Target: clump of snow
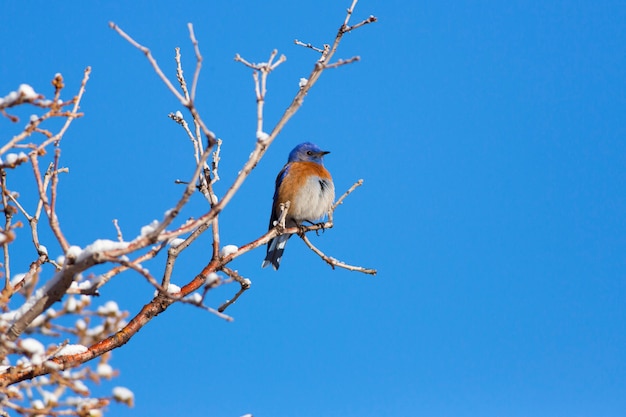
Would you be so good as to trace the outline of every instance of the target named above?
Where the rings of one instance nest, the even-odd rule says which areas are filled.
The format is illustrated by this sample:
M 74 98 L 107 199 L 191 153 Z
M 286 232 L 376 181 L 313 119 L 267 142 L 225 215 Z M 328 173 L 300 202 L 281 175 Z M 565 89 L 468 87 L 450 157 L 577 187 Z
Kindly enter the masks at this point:
M 14 286 L 18 284 L 26 275 L 25 273 L 17 273 L 19 274 L 15 274 L 11 280 L 11 285 Z
M 176 238 L 174 239 L 173 239 L 169 242 L 171 247 L 175 248 L 177 247 L 185 241 L 185 239 L 180 238 Z
M 48 254 L 48 250 L 46 246 L 40 244 L 38 248 L 39 253 L 43 254 L 47 256 Z
M 70 246 L 66 252 L 65 256 L 64 261 L 66 257 L 67 258 L 71 258 L 75 259 L 79 257 L 81 255 L 82 251 L 81 247 L 75 246 Z
M 22 84 L 18 87 L 18 91 L 13 91 L 3 98 L 0 98 L 0 105 L 9 106 L 15 104 L 18 100 L 31 101 L 37 99 L 39 96 L 31 86 L 27 84 Z
M 141 228 L 140 233 L 141 237 L 144 237 L 151 233 L 155 231 L 159 225 L 159 223 L 157 220 L 153 220 L 149 225 L 146 225 Z
M 18 99 L 19 95 L 16 91 L 12 91 L 6 96 L 4 98 L 0 104 L 5 104 L 8 106 L 12 104 Z
M 221 257 L 225 257 L 235 253 L 237 252 L 239 248 L 235 245 L 226 245 L 221 249 L 220 254 Z
M 61 350 L 54 356 L 63 356 L 79 354 L 88 351 L 88 349 L 86 346 L 78 344 L 68 344 L 61 348 Z
M 45 407 L 45 406 L 42 400 L 36 399 L 31 402 L 31 406 L 35 409 L 44 409 Z
M 124 242 L 114 241 L 106 239 L 98 239 L 84 249 L 77 258 L 78 263 L 95 253 L 98 253 L 127 248 L 129 244 L 128 242 Z
M 180 292 L 182 290 L 181 289 L 178 285 L 170 283 L 166 289 L 168 294 L 175 294 Z M 155 298 L 159 293 L 159 290 L 155 290 L 154 294 Z
M 42 393 L 43 400 L 47 406 L 53 406 L 57 404 L 58 403 L 58 399 L 57 395 L 51 392 L 43 390 Z
M 80 274 L 75 277 L 75 282 L 74 280 L 69 288 L 75 291 L 88 290 L 97 286 L 100 281 L 102 277 L 100 276 L 95 277 L 81 281 L 77 281 L 83 278 Z M 83 297 L 87 297 L 89 296 L 83 295 L 80 300 L 84 300 Z
M 86 334 L 89 336 L 97 336 L 104 332 L 104 325 L 98 325 L 88 330 L 87 330 Z
M 176 113 L 175 114 L 178 119 L 183 119 L 183 115 L 180 111 L 176 111 Z
M 304 88 L 307 84 L 308 83 L 308 79 L 306 78 L 300 78 L 299 82 L 299 86 L 300 88 Z
M 5 158 L 6 163 L 10 165 L 14 165 L 17 161 L 18 159 L 18 155 L 14 153 L 10 153 L 6 155 Z
M 67 312 L 72 313 L 76 311 L 77 307 L 77 303 L 76 299 L 72 296 L 70 296 L 66 301 L 64 306 Z
M 217 273 L 213 272 L 212 272 L 206 277 L 205 284 L 210 286 L 211 285 L 215 283 L 215 282 L 219 280 L 219 276 Z
M 199 293 L 195 292 L 186 297 L 188 301 L 189 301 L 196 304 L 200 304 L 202 301 L 202 297 Z
M 45 349 L 42 343 L 35 339 L 31 338 L 27 338 L 18 342 L 18 346 L 25 351 L 33 355 L 37 354 L 41 354 L 45 353 Z
M 111 300 L 107 302 L 103 305 L 98 307 L 97 309 L 97 313 L 103 315 L 113 315 L 118 314 L 120 310 L 118 305 L 115 301 Z
M 48 369 L 53 371 L 57 371 L 61 369 L 61 365 L 49 360 L 48 360 L 44 362 L 44 366 Z
M 256 137 L 259 141 L 263 142 L 268 140 L 270 135 L 265 132 L 261 131 L 257 131 L 256 136 Z
M 113 369 L 109 364 L 105 363 L 99 363 L 97 367 L 97 373 L 100 377 L 109 379 L 113 377 L 114 373 Z
M 75 326 L 79 331 L 81 330 L 85 330 L 87 327 L 87 323 L 82 319 L 78 319 L 75 324 Z
M 44 322 L 46 319 L 46 314 L 41 314 L 38 316 L 30 323 L 28 328 L 33 329 L 39 328 Z
M 118 386 L 113 389 L 113 397 L 116 401 L 121 402 L 127 405 L 132 407 L 134 402 L 134 393 L 129 389 L 124 387 Z
M 89 393 L 89 390 L 85 384 L 80 380 L 76 380 L 74 381 L 74 385 L 73 387 L 76 392 L 83 393 L 86 395 L 90 394 Z
M 174 284 L 170 283 L 171 284 L 168 284 L 167 292 L 170 294 L 179 293 L 181 289 L 180 287 Z
M 30 85 L 26 84 L 21 84 L 18 89 L 18 93 L 27 100 L 32 100 L 37 99 L 38 95 Z

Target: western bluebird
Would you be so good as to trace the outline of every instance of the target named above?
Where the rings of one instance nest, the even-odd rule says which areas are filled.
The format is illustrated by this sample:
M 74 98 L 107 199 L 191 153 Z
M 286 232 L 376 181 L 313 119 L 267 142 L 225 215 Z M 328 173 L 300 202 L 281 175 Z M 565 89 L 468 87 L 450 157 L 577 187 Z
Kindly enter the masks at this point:
M 334 185 L 330 174 L 323 165 L 323 157 L 330 152 L 323 151 L 313 143 L 307 142 L 297 145 L 290 153 L 287 163 L 277 175 L 269 226 L 269 230 L 273 228 L 281 213 L 280 204 L 290 201 L 290 205 L 285 220 L 285 227 L 291 227 L 297 226 L 306 221 L 310 222 L 321 218 L 328 213 L 334 201 L 335 194 Z M 272 265 L 277 271 L 287 241 L 291 235 L 280 235 L 268 242 L 266 256 L 261 267 Z

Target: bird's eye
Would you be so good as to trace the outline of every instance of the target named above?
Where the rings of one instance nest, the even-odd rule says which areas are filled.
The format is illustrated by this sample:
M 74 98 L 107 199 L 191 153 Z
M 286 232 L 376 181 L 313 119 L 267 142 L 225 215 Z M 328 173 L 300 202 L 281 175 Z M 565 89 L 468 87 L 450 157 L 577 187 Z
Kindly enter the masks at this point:
M 308 152 L 307 150 L 307 155 L 309 156 L 313 155 L 313 152 L 309 150 Z

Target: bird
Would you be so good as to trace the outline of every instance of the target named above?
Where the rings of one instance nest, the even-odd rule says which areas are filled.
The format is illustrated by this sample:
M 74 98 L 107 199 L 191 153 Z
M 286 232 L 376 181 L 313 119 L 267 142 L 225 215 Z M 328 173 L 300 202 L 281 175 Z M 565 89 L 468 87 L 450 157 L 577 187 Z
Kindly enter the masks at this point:
M 275 226 L 281 214 L 281 203 L 290 202 L 285 221 L 285 228 L 299 226 L 305 221 L 311 223 L 315 220 L 323 218 L 331 209 L 335 196 L 335 190 L 331 174 L 323 165 L 323 157 L 331 152 L 321 150 L 318 146 L 310 142 L 305 142 L 296 146 L 289 154 L 287 162 L 277 176 L 269 225 L 269 231 Z M 277 271 L 287 242 L 291 234 L 277 236 L 268 242 L 266 256 L 262 264 L 263 269 L 270 264 Z

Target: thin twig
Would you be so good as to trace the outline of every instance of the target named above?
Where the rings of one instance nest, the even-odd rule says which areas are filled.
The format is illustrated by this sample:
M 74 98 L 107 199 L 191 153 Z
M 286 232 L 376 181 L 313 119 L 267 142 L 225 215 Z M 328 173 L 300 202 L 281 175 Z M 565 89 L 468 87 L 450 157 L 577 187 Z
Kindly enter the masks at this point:
M 174 94 L 178 100 L 182 103 L 186 105 L 187 104 L 185 99 L 165 75 L 162 71 L 154 58 L 151 53 L 150 49 L 142 45 L 136 41 L 119 27 L 113 21 L 109 22 L 109 27 L 114 30 L 123 38 L 133 46 L 141 51 L 146 57 L 156 73 L 159 77 L 165 84 L 172 94 Z
M 273 62 L 278 52 L 275 48 L 271 53 L 267 62 L 259 63 L 260 64 L 251 63 L 243 58 L 237 53 L 235 57 L 235 61 L 240 62 L 246 66 L 253 69 L 253 78 L 255 86 L 255 90 L 257 105 L 257 139 L 262 140 L 265 135 L 263 133 L 263 109 L 267 90 L 266 87 L 268 74 L 278 67 L 282 63 L 286 61 L 286 57 L 282 54 L 277 61 Z M 262 73 L 260 79 L 259 77 L 258 72 Z
M 191 100 L 195 101 L 196 94 L 196 90 L 203 59 L 200 51 L 198 42 L 195 36 L 193 25 L 190 23 L 188 23 L 188 27 L 190 35 L 190 39 L 193 45 L 196 56 L 196 67 L 194 72 L 194 76 L 192 84 L 191 96 Z
M 117 237 L 119 242 L 123 242 L 123 235 L 118 223 L 118 219 L 113 219 L 113 223 L 117 233 Z
M 346 33 L 356 29 L 367 24 L 376 22 L 377 20 L 376 16 L 371 15 L 366 19 L 354 25 L 347 27 L 344 29 L 344 33 Z
M 321 59 L 314 66 L 306 84 L 299 89 L 292 102 L 283 114 L 270 134 L 257 141 L 249 159 L 219 202 L 213 205 L 210 211 L 172 231 L 164 231 L 186 203 L 196 187 L 195 180 L 205 168 L 206 156 L 215 143 L 216 137 L 203 123 L 192 100 L 180 101 L 188 109 L 196 122 L 197 138 L 201 130 L 208 139 L 208 147 L 201 152 L 204 159 L 197 164 L 195 173 L 175 208 L 165 216 L 164 220 L 154 232 L 135 240 L 124 250 L 110 251 L 105 254 L 97 253 L 82 258 L 74 263 L 68 261 L 56 278 L 59 282 L 54 284 L 53 292 L 46 293 L 46 298 L 38 300 L 34 308 L 24 312 L 10 330 L 10 340 L 15 340 L 33 319 L 52 303 L 58 301 L 59 297 L 65 294 L 75 275 L 98 263 L 103 262 L 104 256 L 114 257 L 140 249 L 156 241 L 163 241 L 190 232 L 194 233 L 213 222 L 237 192 L 285 125 L 301 106 L 305 97 L 325 69 L 324 63 L 330 63 L 345 30 L 352 30 L 356 25 L 351 28 L 347 25 L 358 0 L 353 0 L 343 25 L 338 32 L 332 45 L 324 49 Z M 159 296 L 148 303 L 120 330 L 113 335 L 91 346 L 83 353 L 58 357 L 51 359 L 61 370 L 71 368 L 103 354 L 124 344 L 152 319 L 165 310 L 176 301 L 165 296 Z M 209 274 L 223 268 L 228 262 L 251 248 L 265 243 L 277 235 L 278 231 L 274 228 L 263 236 L 235 253 L 226 257 L 210 261 L 195 278 L 182 288 L 179 294 L 183 297 L 203 286 Z M 16 369 L 0 374 L 0 385 L 10 384 L 50 372 L 49 368 L 42 366 L 32 366 L 26 369 Z M 179 100 L 182 96 L 167 79 L 160 70 L 149 50 L 136 42 L 113 24 L 110 25 L 125 39 L 144 53 L 157 73 Z M 332 222 L 305 227 L 285 229 L 283 233 L 295 233 L 328 227 L 332 227 Z M 264 93 L 265 84 L 261 73 L 259 79 L 259 91 Z M 38 189 L 43 189 L 41 173 L 37 171 Z M 267 62 L 270 70 L 274 69 L 278 63 Z M 42 207 L 47 209 L 46 204 L 42 203 Z M 192 96 L 195 89 L 192 84 Z
M 330 69 L 356 62 L 360 60 L 360 56 L 356 56 L 345 60 L 341 59 L 331 64 L 326 64 L 325 67 L 326 69 Z
M 55 214 L 52 210 L 44 188 L 44 184 L 42 180 L 37 157 L 37 154 L 33 152 L 29 155 L 35 176 L 39 193 L 40 200 L 42 203 L 45 211 L 49 220 L 49 225 L 54 234 L 64 251 L 66 251 L 70 246 L 59 227 L 59 224 Z
M 96 281 L 94 280 L 95 284 L 95 288 L 90 288 L 85 291 L 76 290 L 76 293 L 82 294 L 84 293 L 91 294 L 97 291 L 97 289 L 105 285 L 110 279 L 119 274 L 123 272 L 128 270 L 129 268 L 123 265 L 118 265 L 105 273 L 98 276 Z M 154 258 L 166 246 L 166 242 L 163 242 L 159 245 L 155 246 L 149 251 L 145 253 L 130 262 L 137 264 L 141 263 Z
M 70 113 L 67 113 L 66 120 L 59 132 L 45 141 L 37 148 L 37 152 L 41 152 L 46 147 L 53 142 L 57 145 L 75 118 L 83 116 L 78 111 L 82 98 L 84 94 L 91 70 L 91 67 L 87 66 L 84 71 L 84 75 L 77 95 L 70 103 L 74 104 L 73 108 Z M 54 102 L 59 102 L 58 97 L 63 86 L 61 74 L 57 74 L 53 83 L 56 87 L 55 98 Z
M 157 74 L 169 89 L 184 106 L 188 108 L 192 115 L 199 125 L 209 142 L 209 147 L 212 146 L 216 139 L 215 134 L 208 129 L 200 117 L 198 112 L 192 100 L 188 100 L 178 92 L 171 82 L 164 74 L 148 48 L 140 44 L 136 41 L 113 22 L 109 22 L 109 27 L 114 30 L 123 38 L 136 48 L 142 51 Z
M 342 204 L 346 197 L 350 194 L 357 188 L 363 184 L 363 179 L 360 179 L 354 183 L 333 205 L 331 208 L 331 211 L 334 211 L 338 206 Z
M 210 182 L 211 185 L 215 184 L 220 178 L 218 173 L 219 163 L 221 158 L 220 157 L 222 141 L 221 139 L 218 139 L 216 145 L 215 151 L 214 151 L 212 159 L 211 172 L 212 178 Z M 211 202 L 214 204 L 217 203 L 217 200 Z
M 70 245 L 69 244 L 61 232 L 60 226 L 58 218 L 56 211 L 57 191 L 59 170 L 58 166 L 60 155 L 60 149 L 58 146 L 55 150 L 54 163 L 51 179 L 50 192 L 50 200 L 48 216 L 51 224 L 51 228 L 56 228 L 58 230 L 58 234 L 63 238 L 58 240 L 64 252 L 68 250 Z M 52 224 L 53 222 L 55 226 L 53 227 Z
M 358 266 L 354 266 L 347 264 L 332 257 L 326 255 L 312 244 L 305 234 L 300 234 L 301 239 L 303 240 L 308 247 L 325 261 L 334 269 L 335 266 L 343 268 L 351 271 L 355 271 L 360 272 L 371 275 L 376 275 L 377 271 L 373 269 L 370 269 Z
M 219 313 L 225 311 L 230 305 L 234 304 L 241 295 L 251 287 L 251 281 L 248 279 L 242 277 L 238 272 L 226 267 L 222 267 L 222 271 L 232 278 L 240 284 L 240 288 L 238 292 L 229 300 L 223 303 L 218 309 Z
M 189 93 L 187 87 L 186 82 L 183 76 L 182 64 L 181 61 L 180 48 L 176 46 L 175 51 L 175 61 L 177 65 L 176 68 L 176 75 L 184 95 L 185 100 L 189 101 L 190 99 Z
M 322 53 L 324 52 L 324 49 L 318 48 L 314 46 L 310 43 L 306 43 L 302 42 L 295 38 L 294 43 L 297 45 L 305 47 L 313 50 L 317 52 Z

